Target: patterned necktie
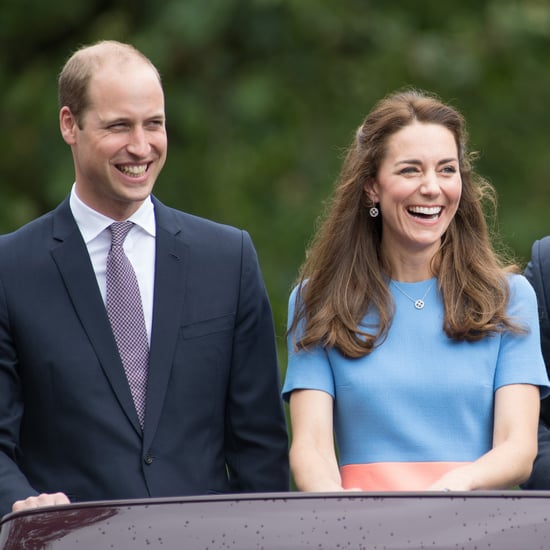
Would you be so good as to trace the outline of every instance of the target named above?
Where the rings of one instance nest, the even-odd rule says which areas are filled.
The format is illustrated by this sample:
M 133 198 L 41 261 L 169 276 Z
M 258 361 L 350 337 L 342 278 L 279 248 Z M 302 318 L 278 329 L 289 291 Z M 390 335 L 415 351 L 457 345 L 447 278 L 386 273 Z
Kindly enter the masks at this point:
M 139 288 L 135 272 L 123 249 L 123 242 L 134 223 L 129 221 L 113 223 L 110 227 L 112 235 L 112 244 L 107 258 L 106 279 L 106 306 L 108 316 L 119 352 L 122 363 L 124 367 L 141 426 L 143 426 L 146 399 L 149 352 L 148 340 Z

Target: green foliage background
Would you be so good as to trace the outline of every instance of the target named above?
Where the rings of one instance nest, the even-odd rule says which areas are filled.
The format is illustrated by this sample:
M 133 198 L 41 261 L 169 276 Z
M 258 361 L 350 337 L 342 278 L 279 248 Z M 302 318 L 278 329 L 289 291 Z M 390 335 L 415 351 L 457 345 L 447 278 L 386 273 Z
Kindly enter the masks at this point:
M 282 371 L 285 366 L 284 334 L 287 296 L 315 225 L 339 169 L 342 151 L 375 101 L 395 89 L 410 85 L 431 90 L 463 111 L 469 124 L 472 147 L 481 154 L 476 168 L 497 186 L 500 198 L 498 223 L 503 239 L 522 263 L 527 259 L 533 240 L 550 232 L 548 220 L 550 161 L 550 4 L 545 0 L 249 0 L 2 0 L 0 7 L 0 110 L 4 130 L 0 136 L 0 232 L 10 231 L 56 205 L 66 195 L 74 178 L 70 151 L 59 136 L 56 80 L 60 67 L 77 45 L 107 38 L 131 42 L 146 53 L 161 70 L 166 92 L 170 156 L 154 192 L 160 199 L 180 209 L 247 229 L 254 239 L 273 306 L 279 339 Z

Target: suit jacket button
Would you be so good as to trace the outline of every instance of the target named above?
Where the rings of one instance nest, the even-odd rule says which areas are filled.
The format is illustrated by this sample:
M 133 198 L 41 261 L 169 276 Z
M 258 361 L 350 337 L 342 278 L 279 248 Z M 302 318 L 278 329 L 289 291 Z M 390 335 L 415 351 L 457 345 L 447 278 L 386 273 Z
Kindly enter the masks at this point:
M 152 456 L 148 454 L 148 455 L 145 456 L 144 460 L 145 464 L 150 465 L 154 462 L 152 461 L 154 460 Z

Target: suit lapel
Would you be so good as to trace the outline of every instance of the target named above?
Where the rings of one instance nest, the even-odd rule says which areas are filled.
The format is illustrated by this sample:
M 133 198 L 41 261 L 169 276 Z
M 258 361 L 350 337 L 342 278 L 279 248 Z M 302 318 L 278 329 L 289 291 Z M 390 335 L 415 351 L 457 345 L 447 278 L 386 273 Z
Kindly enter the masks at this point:
M 189 248 L 180 234 L 181 230 L 170 210 L 154 199 L 157 230 L 156 241 L 155 278 L 153 316 L 148 382 L 144 443 L 144 447 L 148 448 L 154 436 L 162 410 L 172 368 L 174 351 L 181 324 L 181 314 L 186 272 L 185 267 Z
M 119 402 L 135 429 L 140 433 L 141 430 L 128 384 L 109 323 L 93 269 L 85 244 L 70 211 L 68 200 L 66 199 L 54 213 L 54 238 L 57 242 L 52 248 L 51 252 L 76 312 L 89 339 L 104 372 Z

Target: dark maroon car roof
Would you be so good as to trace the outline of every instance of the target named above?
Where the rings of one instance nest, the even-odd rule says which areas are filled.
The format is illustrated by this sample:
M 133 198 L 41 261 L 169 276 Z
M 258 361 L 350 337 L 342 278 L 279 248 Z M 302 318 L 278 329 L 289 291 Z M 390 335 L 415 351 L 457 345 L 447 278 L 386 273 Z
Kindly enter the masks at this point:
M 517 491 L 456 493 L 295 493 L 228 495 L 83 503 L 25 511 L 5 516 L 1 523 L 0 550 L 32 550 L 46 548 L 55 550 L 180 548 L 187 549 L 373 549 L 464 549 L 517 550 L 550 548 L 550 491 Z

